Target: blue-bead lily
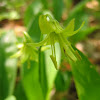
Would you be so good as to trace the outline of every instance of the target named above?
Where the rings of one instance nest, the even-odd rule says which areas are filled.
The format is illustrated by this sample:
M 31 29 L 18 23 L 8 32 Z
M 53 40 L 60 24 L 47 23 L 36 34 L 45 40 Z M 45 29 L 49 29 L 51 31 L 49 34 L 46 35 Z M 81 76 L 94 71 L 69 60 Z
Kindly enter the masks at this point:
M 39 23 L 40 29 L 42 34 L 46 34 L 46 36 L 41 42 L 37 43 L 27 43 L 27 45 L 36 47 L 46 45 L 51 45 L 52 55 L 50 55 L 51 58 L 54 64 L 56 69 L 58 68 L 57 65 L 56 57 L 55 48 L 55 44 L 57 41 L 60 45 L 61 51 L 68 57 L 72 60 L 75 61 L 77 61 L 78 57 L 79 59 L 81 58 L 77 51 L 75 51 L 72 47 L 70 43 L 67 39 L 69 37 L 75 34 L 83 27 L 84 23 L 84 21 L 82 24 L 79 29 L 78 29 L 74 31 L 74 20 L 73 18 L 65 29 L 64 29 L 60 26 L 59 22 L 49 15 L 47 14 L 45 15 L 40 15 L 39 19 Z

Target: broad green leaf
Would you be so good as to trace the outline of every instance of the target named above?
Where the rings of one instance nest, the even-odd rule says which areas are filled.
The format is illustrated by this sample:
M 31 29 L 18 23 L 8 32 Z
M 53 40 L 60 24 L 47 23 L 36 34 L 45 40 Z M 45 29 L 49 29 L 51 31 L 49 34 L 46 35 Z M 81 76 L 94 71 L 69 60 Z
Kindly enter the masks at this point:
M 27 62 L 24 63 L 22 69 L 21 73 L 22 71 L 22 84 L 24 88 L 26 96 L 27 96 L 28 100 L 40 100 L 38 99 L 44 100 L 41 86 L 39 82 L 39 67 L 37 62 L 31 61 L 27 63 Z M 30 64 L 30 67 L 28 67 L 28 64 Z
M 63 8 L 64 4 L 63 0 L 53 0 L 53 12 L 55 19 L 58 19 L 56 20 L 60 21 L 62 16 L 63 10 L 64 6 Z
M 41 100 L 43 99 L 44 100 L 44 99 L 49 100 L 50 96 L 51 88 L 52 90 L 53 85 L 57 72 L 57 71 L 54 67 L 54 65 L 50 58 L 51 53 L 52 55 L 51 50 L 48 50 L 43 54 L 40 50 L 39 55 L 39 67 L 37 64 L 31 63 L 31 70 L 26 67 L 28 65 L 26 65 L 22 68 L 26 70 L 21 71 L 25 73 L 28 71 L 29 73 L 26 74 L 23 79 L 23 85 L 27 96 L 29 100 L 33 100 L 34 97 L 35 99 L 35 100 L 40 98 L 38 97 L 41 97 Z M 41 36 L 40 32 L 41 34 L 40 29 L 38 23 L 39 15 L 41 14 L 38 14 L 33 20 L 28 28 L 28 32 L 31 37 L 33 40 L 33 41 L 37 42 L 40 41 L 40 34 Z M 57 57 L 57 62 L 58 60 L 60 64 L 60 53 L 59 49 L 60 50 L 58 46 L 57 47 L 57 55 L 56 53 Z M 32 87 L 30 86 L 32 83 Z M 34 92 L 33 93 L 33 94 L 30 93 Z M 36 86 L 37 88 L 34 87 Z M 35 94 L 34 96 L 32 95 Z M 40 96 L 38 96 L 39 94 Z M 41 55 L 43 56 L 40 56 Z M 28 84 L 30 85 L 27 85 Z
M 64 91 L 68 90 L 71 82 L 71 78 L 72 74 L 71 76 L 72 73 L 68 71 L 63 71 L 59 70 L 56 77 L 55 82 L 55 86 L 57 91 Z M 63 67 L 63 66 L 62 65 L 62 67 Z
M 12 60 L 10 57 L 11 55 L 16 52 L 17 49 L 15 45 L 16 39 L 14 35 L 14 32 L 12 31 L 10 31 L 4 34 L 0 37 L 0 100 L 3 100 L 7 97 L 13 94 L 14 89 L 15 85 L 16 77 L 17 63 L 17 59 L 13 58 Z
M 82 58 L 82 60 L 78 60 L 76 63 L 71 61 L 70 59 L 70 63 L 71 65 L 73 75 L 74 77 L 76 87 L 79 99 L 80 100 L 100 100 L 100 94 L 99 96 L 100 90 L 100 76 L 93 65 L 88 61 L 87 57 L 83 55 L 80 51 L 78 51 Z
M 33 1 L 27 8 L 25 12 L 24 18 L 24 22 L 25 26 L 27 26 L 28 27 L 31 23 L 37 14 L 41 11 L 42 7 L 42 3 L 41 2 L 37 0 L 38 1 Z
M 5 99 L 6 100 L 16 100 L 16 97 L 12 95 L 10 96 Z
M 15 96 L 17 100 L 28 100 L 25 94 L 24 87 L 23 89 L 22 82 L 20 80 L 19 83 L 17 83 L 15 88 L 14 95 Z
M 44 99 L 46 99 L 48 88 L 47 80 L 46 71 L 45 58 L 44 51 L 43 53 L 41 49 L 42 49 L 40 46 L 39 51 L 39 80 L 42 90 L 42 94 L 43 92 Z
M 49 0 L 39 0 L 42 2 L 44 9 L 47 9 L 49 4 L 48 1 Z
M 33 39 L 34 42 L 39 42 L 40 40 L 40 36 L 41 34 L 39 26 L 39 17 L 41 14 L 40 12 L 39 14 L 34 17 L 36 18 L 33 18 L 30 22 L 30 23 L 27 28 L 27 31 L 32 39 Z
M 44 52 L 45 56 L 45 62 L 46 70 L 47 82 L 48 86 L 48 90 L 47 94 L 48 92 L 46 100 L 49 100 L 50 98 L 50 93 L 52 88 L 54 84 L 55 79 L 58 71 L 56 70 L 52 61 L 50 57 L 51 53 L 52 54 L 51 50 L 47 49 L 49 50 L 47 50 Z M 61 58 L 60 48 L 58 44 L 55 45 L 56 53 L 56 59 L 58 63 L 58 66 L 60 66 L 60 62 Z M 50 47 L 49 45 L 48 47 Z

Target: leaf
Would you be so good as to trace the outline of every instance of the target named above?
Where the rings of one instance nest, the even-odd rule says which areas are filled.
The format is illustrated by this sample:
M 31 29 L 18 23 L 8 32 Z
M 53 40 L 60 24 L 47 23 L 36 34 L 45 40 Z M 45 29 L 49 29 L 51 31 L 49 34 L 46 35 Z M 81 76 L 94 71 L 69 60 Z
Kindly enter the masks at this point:
M 71 66 L 73 75 L 74 77 L 75 82 L 78 95 L 79 99 L 80 100 L 99 100 L 100 98 L 100 94 L 99 96 L 100 90 L 100 76 L 96 70 L 94 66 L 95 65 L 93 65 L 88 61 L 87 57 L 86 57 L 79 51 L 78 51 L 82 58 L 82 60 L 78 60 L 76 63 L 71 61 L 70 59 L 70 62 Z
M 50 93 L 54 83 L 55 79 L 56 76 L 58 71 L 56 70 L 52 61 L 50 57 L 50 56 L 52 53 L 50 49 L 47 49 L 47 50 L 43 52 L 41 51 L 39 51 L 39 70 L 40 76 L 39 74 L 40 78 L 40 83 L 42 87 L 43 94 L 46 100 L 49 100 L 50 98 Z M 58 44 L 56 44 L 56 55 L 57 59 L 56 59 L 59 63 L 58 62 L 58 66 L 60 66 L 60 50 L 59 52 L 60 49 Z M 48 48 L 50 48 L 50 46 L 45 46 Z
M 64 3 L 63 4 L 63 0 L 53 0 L 53 14 L 56 20 L 57 19 L 59 21 L 60 21 L 62 16 Z
M 45 100 L 46 98 L 48 89 L 47 78 L 46 71 L 45 58 L 44 51 L 43 53 L 41 49 L 42 49 L 40 46 L 39 51 L 39 81 L 41 85 L 42 91 L 44 98 Z
M 22 82 L 20 80 L 19 83 L 18 82 L 15 88 L 14 94 L 17 100 L 28 100 L 25 94 L 24 87 L 23 89 Z
M 55 86 L 57 91 L 62 91 L 60 92 L 68 90 L 71 82 L 71 75 L 72 77 L 71 72 L 65 71 L 64 72 L 59 70 L 56 77 L 55 82 Z M 63 67 L 63 66 L 62 65 L 62 67 Z
M 15 45 L 16 38 L 15 37 L 13 31 L 8 31 L 8 32 L 2 35 L 2 37 L 0 37 L 0 99 L 3 100 L 7 97 L 12 95 L 14 90 L 16 78 L 17 64 L 17 59 L 13 58 L 12 60 L 10 57 L 14 52 L 16 52 L 17 49 Z
M 48 9 L 48 6 L 49 4 L 47 0 L 39 0 L 42 2 L 44 9 Z
M 34 17 L 36 18 L 33 18 L 27 28 L 27 31 L 32 39 L 33 39 L 34 42 L 39 42 L 40 40 L 40 36 L 41 34 L 39 26 L 39 17 L 41 14 L 40 12 L 39 14 Z
M 24 87 L 23 89 L 22 82 L 20 80 L 19 83 L 18 82 L 15 88 L 14 95 L 15 96 L 17 100 L 28 100 L 25 94 Z
M 26 27 L 28 27 L 36 16 L 41 10 L 42 9 L 42 5 L 40 1 L 35 1 L 31 3 L 27 8 L 25 12 L 24 19 L 24 23 Z
M 49 50 L 47 50 L 44 52 L 45 56 L 45 64 L 46 68 L 44 69 L 46 69 L 46 73 L 47 79 L 46 78 L 48 86 L 47 96 L 47 100 L 51 99 L 50 98 L 50 93 L 54 83 L 56 76 L 58 71 L 56 70 L 52 61 L 50 57 L 51 53 L 52 54 L 51 50 L 47 49 Z M 59 45 L 57 42 L 55 45 L 56 55 L 56 59 L 58 63 L 59 68 L 60 66 L 61 54 Z M 46 46 L 49 47 L 51 46 Z
M 11 95 L 11 96 L 8 97 L 4 100 L 16 100 L 15 96 Z
M 22 70 L 22 74 L 21 72 L 22 76 L 22 84 L 24 88 L 26 96 L 27 96 L 28 100 L 39 100 L 41 97 L 41 100 L 45 100 L 43 99 L 43 95 L 40 83 L 39 82 L 39 68 L 38 63 L 34 61 L 30 61 L 29 63 L 25 62 L 23 65 Z M 30 68 L 29 69 L 28 64 L 30 64 Z
M 30 73 L 25 74 L 23 81 L 23 85 L 25 90 L 25 92 L 29 100 L 34 100 L 32 99 L 39 100 L 40 98 L 38 97 L 41 97 L 41 99 L 42 100 L 42 99 L 45 100 L 45 99 L 48 100 L 50 99 L 50 93 L 53 86 L 54 81 L 57 73 L 56 69 L 54 68 L 54 64 L 52 62 L 50 58 L 51 52 L 51 50 L 47 50 L 47 51 L 44 52 L 46 53 L 41 53 L 43 52 L 39 51 L 39 67 L 36 63 L 36 61 L 34 65 L 34 62 L 29 63 L 31 64 L 31 70 L 26 68 L 27 64 L 25 66 L 25 63 L 23 69 L 25 70 L 23 71 L 24 73 L 28 72 Z M 37 42 L 40 41 L 40 36 L 41 34 L 40 29 L 38 24 L 38 20 L 41 13 L 39 13 L 32 22 L 28 28 L 28 32 L 31 37 L 33 40 L 33 41 Z M 57 46 L 57 55 L 56 53 L 57 57 L 57 62 L 58 60 L 60 64 L 60 52 L 58 48 L 60 47 L 57 44 L 56 48 Z M 38 88 L 35 88 L 36 87 Z M 32 93 L 34 94 L 31 94 Z

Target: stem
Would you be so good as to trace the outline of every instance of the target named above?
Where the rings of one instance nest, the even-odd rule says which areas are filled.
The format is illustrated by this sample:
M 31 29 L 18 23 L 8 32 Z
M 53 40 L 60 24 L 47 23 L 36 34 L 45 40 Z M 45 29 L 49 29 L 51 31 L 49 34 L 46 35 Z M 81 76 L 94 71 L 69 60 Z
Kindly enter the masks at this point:
M 41 75 L 42 74 L 41 71 L 42 71 L 41 66 L 41 47 L 43 46 L 40 46 L 39 49 L 39 57 L 38 55 L 39 59 L 38 57 L 39 61 L 39 81 L 41 85 L 41 78 L 42 80 Z M 43 37 L 43 35 L 41 35 L 40 40 L 41 41 Z
M 38 57 L 39 61 L 39 80 L 42 90 L 44 98 L 46 97 L 47 87 L 47 80 L 45 68 L 45 62 L 44 53 L 42 52 L 41 51 L 42 46 L 40 46 L 39 49 L 39 57 L 38 55 L 39 59 Z M 40 41 L 41 39 L 42 41 L 43 36 L 42 34 Z

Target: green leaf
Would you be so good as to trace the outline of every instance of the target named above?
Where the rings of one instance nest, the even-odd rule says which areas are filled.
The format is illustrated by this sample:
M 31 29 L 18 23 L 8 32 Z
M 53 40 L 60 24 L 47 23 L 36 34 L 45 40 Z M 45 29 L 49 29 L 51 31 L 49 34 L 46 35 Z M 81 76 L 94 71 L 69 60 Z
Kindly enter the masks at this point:
M 39 0 L 42 2 L 44 9 L 48 9 L 48 4 L 49 6 L 48 0 Z
M 16 52 L 17 49 L 15 45 L 16 39 L 14 35 L 14 32 L 12 31 L 10 31 L 2 35 L 2 37 L 0 37 L 0 100 L 3 100 L 7 97 L 13 94 L 14 89 L 15 85 L 16 77 L 17 63 L 17 59 L 13 58 L 12 60 L 10 57 L 11 55 Z
M 63 0 L 53 0 L 53 12 L 55 19 L 58 19 L 56 20 L 60 21 L 62 16 L 63 10 L 64 6 L 63 8 L 64 5 Z
M 22 71 L 22 83 L 25 91 L 26 97 L 27 95 L 28 100 L 39 100 L 41 97 L 41 100 L 44 100 L 42 91 L 39 81 L 39 67 L 37 62 L 31 61 L 29 63 L 25 62 L 23 65 L 22 69 L 21 73 Z M 27 64 L 30 64 L 30 67 L 28 67 L 29 65 Z
M 83 55 L 80 51 L 78 51 L 82 58 L 82 60 L 78 60 L 76 63 L 70 60 L 70 64 L 71 64 L 72 71 L 74 78 L 75 82 L 78 95 L 79 99 L 80 100 L 99 100 L 100 98 L 100 94 L 99 96 L 100 90 L 100 76 L 93 65 L 88 61 L 87 57 Z
M 14 94 L 17 100 L 28 100 L 25 94 L 24 87 L 23 89 L 22 82 L 20 80 L 18 84 L 17 82 L 15 89 Z
M 52 54 L 51 50 L 48 50 L 44 52 L 45 53 L 41 55 L 41 50 L 39 53 L 39 66 L 33 62 L 29 63 L 31 64 L 31 70 L 26 67 L 27 65 L 27 64 L 22 68 L 26 70 L 23 71 L 24 73 L 29 72 L 29 73 L 23 75 L 25 75 L 23 80 L 23 84 L 25 91 L 26 94 L 29 100 L 33 100 L 33 97 L 36 100 L 36 99 L 39 100 L 39 97 L 41 97 L 41 100 L 43 99 L 44 100 L 44 99 L 49 100 L 50 98 L 50 93 L 53 86 L 54 81 L 57 73 L 57 71 L 54 66 L 53 62 L 51 61 L 50 56 Z M 29 28 L 28 26 L 28 32 L 31 37 L 33 40 L 33 41 L 37 42 L 40 41 L 40 34 L 41 36 L 40 32 L 41 34 L 38 24 L 38 19 L 40 14 L 38 14 L 35 19 L 33 19 L 32 25 L 31 23 Z M 56 45 L 57 55 L 56 53 L 57 57 L 57 60 L 60 64 L 60 51 L 59 51 L 60 49 L 58 45 Z M 34 87 L 36 86 L 37 88 Z M 48 67 L 49 66 L 51 67 Z M 34 94 L 31 94 L 32 93 Z M 39 95 L 41 96 L 38 96 Z
M 45 99 L 48 100 L 50 99 L 50 93 L 54 83 L 54 81 L 58 71 L 56 70 L 52 61 L 50 57 L 50 56 L 52 53 L 50 49 L 47 49 L 47 50 L 43 52 L 41 51 L 39 51 L 39 78 L 42 89 L 43 94 Z M 60 66 L 60 49 L 58 44 L 56 44 L 56 57 L 58 59 L 56 59 L 58 63 L 59 61 L 58 66 Z M 48 48 L 50 48 L 50 46 L 45 46 Z
M 11 96 L 8 97 L 4 100 L 16 100 L 15 96 L 11 95 Z
M 57 91 L 64 91 L 68 90 L 71 82 L 71 75 L 72 77 L 71 72 L 65 71 L 64 72 L 59 70 L 56 77 L 55 82 L 55 86 Z M 62 67 L 63 67 L 63 66 L 62 65 Z
M 27 31 L 32 39 L 33 39 L 34 42 L 39 42 L 40 40 L 40 36 L 41 34 L 39 26 L 39 17 L 41 14 L 40 12 L 39 14 L 34 17 L 36 18 L 33 18 L 30 22 L 30 23 L 27 28 Z
M 46 71 L 45 58 L 44 52 L 41 51 L 41 46 L 39 49 L 39 80 L 42 90 L 44 98 L 45 100 L 46 98 L 48 89 L 47 78 Z
M 50 93 L 54 83 L 56 76 L 58 71 L 56 70 L 52 61 L 50 57 L 50 56 L 52 53 L 52 51 L 48 49 L 48 51 L 47 49 L 44 53 L 45 55 L 45 59 L 46 73 L 47 78 L 48 90 L 47 94 L 48 93 L 47 95 L 47 99 L 45 100 L 49 100 L 50 98 Z M 56 58 L 57 63 L 58 61 L 58 66 L 60 67 L 61 54 L 59 44 L 57 43 L 55 44 Z M 46 46 L 49 47 L 51 46 Z
M 37 14 L 41 11 L 42 7 L 42 5 L 40 1 L 35 1 L 31 3 L 27 8 L 25 12 L 24 18 L 24 22 L 25 26 L 27 26 L 28 27 L 31 23 Z

